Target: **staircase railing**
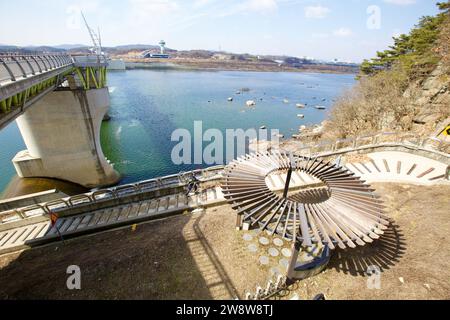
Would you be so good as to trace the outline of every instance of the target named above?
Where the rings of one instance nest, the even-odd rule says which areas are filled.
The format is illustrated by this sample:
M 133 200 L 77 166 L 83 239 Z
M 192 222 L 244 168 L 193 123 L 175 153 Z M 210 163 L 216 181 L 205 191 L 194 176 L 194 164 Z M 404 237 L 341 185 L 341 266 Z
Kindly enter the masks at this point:
M 52 212 L 56 212 L 78 207 L 85 205 L 94 204 L 101 201 L 105 201 L 123 198 L 126 196 L 138 195 L 155 190 L 174 187 L 184 187 L 186 183 L 179 173 L 159 178 L 152 179 L 106 189 L 97 190 L 87 193 L 64 198 L 43 203 L 7 211 L 0 213 L 0 224 L 9 223 L 44 215 L 48 215 Z M 220 179 L 223 166 L 213 167 L 191 171 L 190 174 L 194 175 L 202 182 L 213 179 Z

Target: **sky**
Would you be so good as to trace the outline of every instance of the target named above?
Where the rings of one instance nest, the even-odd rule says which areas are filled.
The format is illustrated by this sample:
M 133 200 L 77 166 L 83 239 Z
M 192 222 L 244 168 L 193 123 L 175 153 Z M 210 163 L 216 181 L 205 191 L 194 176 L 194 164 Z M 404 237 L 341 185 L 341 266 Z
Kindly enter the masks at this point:
M 166 41 L 167 47 L 179 50 L 199 49 L 218 50 L 239 53 L 303 56 L 319 59 L 358 62 L 374 56 L 377 50 L 385 50 L 392 42 L 392 37 L 409 31 L 421 16 L 437 14 L 436 0 L 13 0 L 0 0 L 0 11 L 2 15 L 0 22 L 0 44 L 25 46 L 32 45 L 89 44 L 90 39 L 80 14 L 82 10 L 92 28 L 100 27 L 103 45 L 110 46 L 129 44 L 157 44 L 162 38 Z

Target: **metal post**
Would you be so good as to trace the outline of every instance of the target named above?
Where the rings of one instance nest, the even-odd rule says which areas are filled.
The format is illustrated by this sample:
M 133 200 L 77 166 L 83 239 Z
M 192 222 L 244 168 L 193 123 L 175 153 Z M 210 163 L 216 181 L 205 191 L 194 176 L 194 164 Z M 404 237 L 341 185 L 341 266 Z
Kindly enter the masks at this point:
M 242 216 L 241 214 L 237 214 L 236 219 L 236 229 L 238 230 L 242 230 L 243 226 L 243 221 Z
M 295 269 L 299 254 L 301 249 L 301 245 L 296 241 L 294 239 L 294 242 L 292 246 L 292 253 L 290 263 L 288 267 L 287 274 L 287 278 L 291 280 L 294 278 L 295 274 Z
M 291 166 L 288 170 L 287 175 L 286 182 L 284 190 L 283 197 L 284 198 L 286 199 L 288 194 L 290 181 L 291 180 L 292 172 L 293 170 Z

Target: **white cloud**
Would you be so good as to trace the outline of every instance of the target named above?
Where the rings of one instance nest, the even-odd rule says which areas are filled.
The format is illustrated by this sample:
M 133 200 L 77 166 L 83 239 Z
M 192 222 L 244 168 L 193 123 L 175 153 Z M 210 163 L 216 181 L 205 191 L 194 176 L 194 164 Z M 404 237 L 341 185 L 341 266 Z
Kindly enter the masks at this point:
M 245 5 L 248 9 L 252 11 L 263 12 L 272 12 L 277 10 L 278 9 L 278 5 L 276 0 L 248 0 L 245 4 Z
M 338 29 L 337 29 L 333 31 L 333 34 L 338 37 L 347 37 L 352 35 L 353 34 L 352 30 L 348 28 L 343 27 Z
M 375 48 L 380 46 L 380 44 L 379 43 L 375 41 L 364 40 L 360 42 L 360 45 L 367 48 Z
M 229 8 L 229 10 L 223 12 L 218 15 L 222 17 L 229 16 L 237 14 L 250 13 L 258 13 L 265 14 L 272 13 L 278 10 L 278 0 L 247 0 L 243 2 Z
M 195 0 L 193 5 L 196 9 L 197 8 L 203 7 L 213 2 L 215 0 Z
M 326 18 L 330 11 L 330 9 L 329 8 L 318 5 L 316 6 L 311 6 L 305 7 L 305 16 L 306 18 L 317 19 L 321 19 Z
M 87 19 L 87 20 L 91 25 L 93 21 L 93 17 L 97 17 L 101 11 L 101 7 L 99 1 L 88 1 L 84 0 L 78 2 L 77 5 L 71 5 L 66 8 L 66 27 L 70 30 L 79 30 L 85 27 L 83 22 L 81 13 L 83 13 Z
M 175 1 L 169 0 L 130 0 L 131 7 L 133 11 L 141 16 L 147 16 L 148 19 L 155 18 L 151 15 L 163 15 L 171 13 L 179 9 L 179 5 Z
M 416 3 L 418 1 L 414 0 L 384 0 L 385 4 L 386 3 L 397 5 L 411 5 Z
M 314 33 L 310 36 L 312 36 L 312 38 L 319 39 L 324 39 L 329 37 L 329 34 L 327 33 Z
M 179 7 L 178 3 L 172 0 L 129 0 L 130 8 L 128 22 L 132 26 L 145 26 L 148 28 L 152 28 L 160 24 L 162 20 L 170 20 L 163 17 L 172 16 L 179 11 Z

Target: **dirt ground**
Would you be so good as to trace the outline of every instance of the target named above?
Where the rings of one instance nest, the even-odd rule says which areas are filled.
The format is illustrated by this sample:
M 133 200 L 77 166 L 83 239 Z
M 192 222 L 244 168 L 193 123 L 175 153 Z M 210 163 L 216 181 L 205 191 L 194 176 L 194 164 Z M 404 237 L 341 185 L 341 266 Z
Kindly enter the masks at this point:
M 216 299 L 243 298 L 247 290 L 253 290 L 257 284 L 266 284 L 276 261 L 271 259 L 270 265 L 261 265 L 259 258 L 262 251 L 268 249 L 261 246 L 256 254 L 248 250 L 248 244 L 243 238 L 244 232 L 238 232 L 234 230 L 235 215 L 229 206 L 207 209 L 206 213 L 194 215 L 190 213 L 154 222 L 138 225 L 135 231 L 130 227 L 69 241 L 64 246 L 60 243 L 0 257 L 0 298 L 7 299 Z M 296 294 L 303 299 L 310 299 L 318 293 L 324 293 L 327 299 L 450 299 L 450 232 L 449 201 L 450 186 L 435 186 L 431 187 L 391 184 L 373 184 L 386 203 L 388 213 L 394 221 L 393 226 L 380 240 L 369 246 L 345 251 L 335 251 L 326 270 L 318 276 L 295 283 L 286 299 Z M 81 269 L 82 290 L 70 291 L 66 286 L 68 265 L 78 265 Z M 381 269 L 380 289 L 369 289 L 366 284 L 369 278 L 366 274 L 367 266 L 376 265 Z

